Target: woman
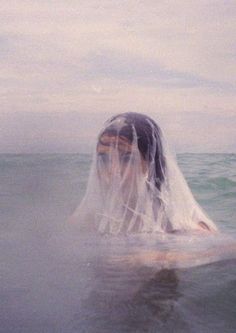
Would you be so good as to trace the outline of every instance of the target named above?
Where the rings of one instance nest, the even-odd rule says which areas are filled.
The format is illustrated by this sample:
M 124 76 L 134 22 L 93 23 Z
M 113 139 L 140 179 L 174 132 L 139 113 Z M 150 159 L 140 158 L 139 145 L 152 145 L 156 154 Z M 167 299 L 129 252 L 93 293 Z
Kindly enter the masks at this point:
M 95 155 L 86 194 L 80 206 L 73 216 L 80 216 L 80 222 L 85 227 L 104 233 L 110 233 L 114 234 L 136 232 L 172 232 L 180 230 L 202 229 L 209 230 L 217 230 L 216 226 L 203 212 L 194 199 L 186 182 L 175 161 L 169 153 L 160 129 L 152 119 L 142 114 L 134 113 L 123 113 L 113 117 L 106 122 L 98 137 Z

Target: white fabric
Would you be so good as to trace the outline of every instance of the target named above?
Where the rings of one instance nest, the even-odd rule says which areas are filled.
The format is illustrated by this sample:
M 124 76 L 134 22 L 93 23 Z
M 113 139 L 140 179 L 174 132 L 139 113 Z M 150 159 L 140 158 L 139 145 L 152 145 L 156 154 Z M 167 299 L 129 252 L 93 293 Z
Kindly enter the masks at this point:
M 151 129 L 149 135 L 152 139 L 152 144 L 148 147 L 150 159 L 146 160 L 140 152 L 138 145 L 139 137 L 134 124 L 129 124 L 132 128 L 132 142 L 130 142 L 129 151 L 122 149 L 123 138 L 120 134 L 126 125 L 126 114 L 122 114 L 113 120 L 106 122 L 98 137 L 98 144 L 95 151 L 86 193 L 80 205 L 75 212 L 74 216 L 83 228 L 97 231 L 101 233 L 109 233 L 113 234 L 137 232 L 169 232 L 180 230 L 200 229 L 199 222 L 203 222 L 212 230 L 217 230 L 216 226 L 206 215 L 196 202 L 175 160 L 169 151 L 160 130 L 151 119 L 146 116 L 145 120 Z M 163 181 L 157 181 L 157 176 L 155 168 L 155 158 L 157 149 L 162 152 L 162 161 L 160 155 L 160 166 L 163 176 Z M 106 146 L 101 145 L 101 140 L 105 135 L 108 142 Z M 102 154 L 98 151 L 101 146 Z M 105 134 L 107 130 L 109 135 Z

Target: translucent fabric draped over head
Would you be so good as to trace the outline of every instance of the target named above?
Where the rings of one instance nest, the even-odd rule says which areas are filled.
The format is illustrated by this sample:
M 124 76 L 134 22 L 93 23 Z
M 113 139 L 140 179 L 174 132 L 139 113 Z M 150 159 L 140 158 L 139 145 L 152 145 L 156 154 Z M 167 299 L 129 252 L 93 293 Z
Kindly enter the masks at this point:
M 154 121 L 145 115 L 134 113 L 125 113 L 116 116 L 107 121 L 99 134 L 87 189 L 84 199 L 74 214 L 74 217 L 78 217 L 80 223 L 84 228 L 96 230 L 102 233 L 109 233 L 114 234 L 134 232 L 169 232 L 177 230 L 198 229 L 201 224 L 207 229 L 216 229 L 215 225 L 203 212 L 194 199 L 175 161 L 164 144 L 161 130 Z

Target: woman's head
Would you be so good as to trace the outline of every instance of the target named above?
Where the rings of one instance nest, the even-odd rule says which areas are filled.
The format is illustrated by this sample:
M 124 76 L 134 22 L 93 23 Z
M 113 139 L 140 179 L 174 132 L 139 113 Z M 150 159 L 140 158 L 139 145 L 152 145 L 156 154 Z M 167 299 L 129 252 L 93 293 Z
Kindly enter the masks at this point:
M 188 186 L 175 160 L 164 144 L 161 131 L 157 124 L 149 117 L 139 113 L 124 113 L 115 116 L 108 120 L 99 134 L 86 194 L 76 214 L 80 215 L 83 222 L 102 233 L 118 234 L 124 232 L 145 232 L 199 229 L 199 222 L 203 221 L 209 228 L 216 229 L 214 223 L 208 219 L 194 199 Z
M 103 160 L 104 164 L 103 165 L 108 169 L 110 174 L 114 174 L 117 171 L 119 163 L 119 171 L 123 174 L 128 163 L 138 162 L 137 153 L 139 156 L 139 160 L 142 173 L 147 173 L 148 179 L 152 179 L 159 190 L 161 185 L 164 180 L 165 174 L 165 160 L 163 155 L 163 151 L 161 133 L 160 129 L 156 123 L 150 118 L 144 115 L 136 113 L 124 113 L 115 116 L 106 122 L 105 127 L 99 135 L 97 149 L 98 158 Z

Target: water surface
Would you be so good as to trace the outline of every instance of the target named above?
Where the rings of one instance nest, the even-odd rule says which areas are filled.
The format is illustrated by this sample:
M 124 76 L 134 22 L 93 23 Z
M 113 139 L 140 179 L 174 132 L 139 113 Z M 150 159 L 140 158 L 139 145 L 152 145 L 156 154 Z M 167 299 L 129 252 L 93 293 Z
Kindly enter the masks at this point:
M 234 250 L 226 250 L 234 242 L 236 233 L 235 219 L 236 185 L 236 154 L 183 154 L 178 157 L 179 164 L 195 196 L 211 218 L 215 221 L 221 232 L 217 235 L 208 236 L 195 234 L 169 235 L 134 235 L 118 237 L 107 237 L 96 235 L 82 235 L 76 227 L 65 222 L 81 200 L 85 191 L 91 159 L 90 155 L 74 154 L 58 155 L 0 155 L 0 197 L 1 236 L 0 251 L 1 268 L 0 313 L 0 332 L 95 332 L 236 332 L 236 271 Z M 194 260 L 177 260 L 169 264 L 164 260 L 149 260 L 146 254 L 164 251 L 193 254 Z

